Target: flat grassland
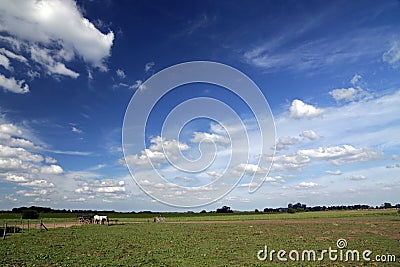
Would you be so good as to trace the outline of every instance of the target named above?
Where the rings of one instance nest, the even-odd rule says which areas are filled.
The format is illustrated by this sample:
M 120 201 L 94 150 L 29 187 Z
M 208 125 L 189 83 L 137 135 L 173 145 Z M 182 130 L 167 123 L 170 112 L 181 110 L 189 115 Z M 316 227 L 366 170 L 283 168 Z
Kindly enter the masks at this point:
M 167 223 L 148 223 L 149 216 L 134 216 L 130 218 L 119 218 L 119 225 L 88 225 L 56 228 L 41 232 L 34 230 L 27 232 L 7 235 L 5 240 L 0 240 L 0 266 L 280 266 L 284 264 L 288 266 L 400 266 L 400 214 L 394 210 L 372 210 L 370 211 L 344 211 L 310 212 L 291 214 L 236 214 L 210 216 L 197 214 L 188 216 L 184 214 L 167 216 Z M 302 260 L 302 252 L 306 250 L 316 251 L 316 259 L 320 257 L 323 250 L 331 248 L 337 250 L 338 259 L 332 262 L 326 253 L 322 261 Z M 346 263 L 345 256 L 347 250 L 358 250 L 360 254 L 360 262 L 351 258 Z M 276 251 L 270 261 L 270 250 L 285 250 L 287 262 L 279 261 Z M 257 252 L 263 249 L 268 246 L 268 257 L 264 262 L 257 259 Z M 292 261 L 288 256 L 291 250 L 298 250 L 300 261 Z M 338 250 L 337 239 L 346 239 L 347 247 Z M 366 250 L 371 250 L 369 262 L 362 259 L 362 253 Z M 387 262 L 377 262 L 376 255 Z M 51 218 L 45 218 L 43 222 L 51 222 Z M 340 250 L 344 258 L 340 261 Z M 393 260 L 393 255 L 397 262 L 388 262 Z

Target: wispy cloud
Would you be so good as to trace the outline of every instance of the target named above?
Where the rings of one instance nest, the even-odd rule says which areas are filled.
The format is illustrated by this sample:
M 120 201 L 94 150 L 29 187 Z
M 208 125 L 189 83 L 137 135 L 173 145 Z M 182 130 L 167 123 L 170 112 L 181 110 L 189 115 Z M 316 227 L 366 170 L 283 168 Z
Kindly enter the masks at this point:
M 201 14 L 194 19 L 189 21 L 186 23 L 186 27 L 184 28 L 183 33 L 187 35 L 190 35 L 199 30 L 202 29 L 206 28 L 213 24 L 216 20 L 216 16 L 210 16 L 207 14 Z
M 309 39 L 306 41 L 300 41 L 303 33 L 304 35 L 307 31 L 295 34 L 295 37 L 272 36 L 268 41 L 244 52 L 243 57 L 246 62 L 262 69 L 266 72 L 289 71 L 323 71 L 330 67 L 346 66 L 347 64 L 359 62 L 361 60 L 377 60 L 385 51 L 384 41 L 390 38 L 385 28 L 370 28 L 354 31 L 350 31 L 344 34 L 332 36 L 328 35 L 318 36 L 313 39 Z M 397 52 L 395 45 L 383 58 L 392 63 L 397 61 Z M 371 35 L 380 37 L 370 38 Z
M 124 79 L 126 76 L 125 72 L 121 69 L 117 69 L 116 72 L 117 76 L 122 79 Z
M 392 66 L 397 66 L 400 61 L 400 46 L 398 42 L 393 42 L 389 50 L 384 53 L 382 57 L 383 61 L 387 63 Z
M 71 155 L 82 156 L 88 156 L 93 154 L 92 152 L 76 151 L 60 150 L 50 150 L 46 149 L 45 151 L 46 151 L 57 154 Z

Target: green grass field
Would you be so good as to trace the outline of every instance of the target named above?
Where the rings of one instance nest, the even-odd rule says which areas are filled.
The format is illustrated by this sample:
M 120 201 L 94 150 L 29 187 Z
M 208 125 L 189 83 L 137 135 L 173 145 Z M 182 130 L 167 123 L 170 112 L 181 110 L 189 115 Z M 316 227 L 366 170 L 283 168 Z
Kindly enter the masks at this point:
M 400 266 L 400 215 L 395 211 L 377 211 L 341 211 L 287 214 L 251 214 L 216 216 L 195 215 L 167 216 L 167 223 L 147 223 L 147 218 L 133 217 L 119 219 L 128 223 L 110 226 L 98 225 L 73 226 L 69 228 L 58 228 L 40 232 L 36 230 L 19 234 L 8 234 L 5 240 L 0 240 L 0 266 L 280 266 L 284 264 L 288 266 Z M 318 253 L 330 247 L 337 250 L 336 241 L 341 238 L 347 239 L 347 249 L 363 251 L 368 249 L 373 252 L 370 256 L 371 260 L 377 255 L 394 255 L 397 262 L 359 262 L 329 261 L 328 256 L 321 262 L 304 261 L 300 262 L 289 261 L 285 263 L 278 260 L 275 253 L 273 260 L 259 261 L 256 253 L 267 245 L 269 250 L 299 250 L 314 250 Z M 143 223 L 129 223 L 135 221 L 146 221 Z

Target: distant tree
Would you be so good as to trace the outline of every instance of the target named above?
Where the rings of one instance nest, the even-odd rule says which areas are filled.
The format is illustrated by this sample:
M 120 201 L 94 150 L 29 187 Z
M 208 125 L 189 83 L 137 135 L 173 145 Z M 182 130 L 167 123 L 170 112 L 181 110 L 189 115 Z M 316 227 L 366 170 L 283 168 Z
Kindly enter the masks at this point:
M 229 206 L 223 206 L 223 207 L 216 210 L 217 213 L 233 213 L 233 212 Z
M 256 210 L 253 212 L 258 213 L 259 213 L 259 210 L 258 209 L 254 209 Z
M 25 210 L 23 211 L 22 212 L 22 219 L 38 219 L 39 217 L 39 213 L 35 210 Z
M 383 206 L 385 209 L 389 208 L 393 208 L 392 207 L 391 203 L 385 202 L 383 205 Z
M 207 213 L 207 211 L 205 210 L 203 210 L 199 213 Z
M 292 208 L 288 208 L 287 211 L 287 213 L 291 213 L 292 214 L 296 212 L 296 209 Z

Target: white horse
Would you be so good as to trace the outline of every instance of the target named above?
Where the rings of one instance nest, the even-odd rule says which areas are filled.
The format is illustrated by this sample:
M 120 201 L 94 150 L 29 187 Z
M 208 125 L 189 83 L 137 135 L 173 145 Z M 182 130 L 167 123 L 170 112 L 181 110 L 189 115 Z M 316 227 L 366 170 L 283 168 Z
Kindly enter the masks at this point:
M 107 222 L 109 221 L 107 216 L 104 216 L 94 215 L 93 219 L 94 223 L 99 224 L 99 223 L 104 224 L 107 220 Z

